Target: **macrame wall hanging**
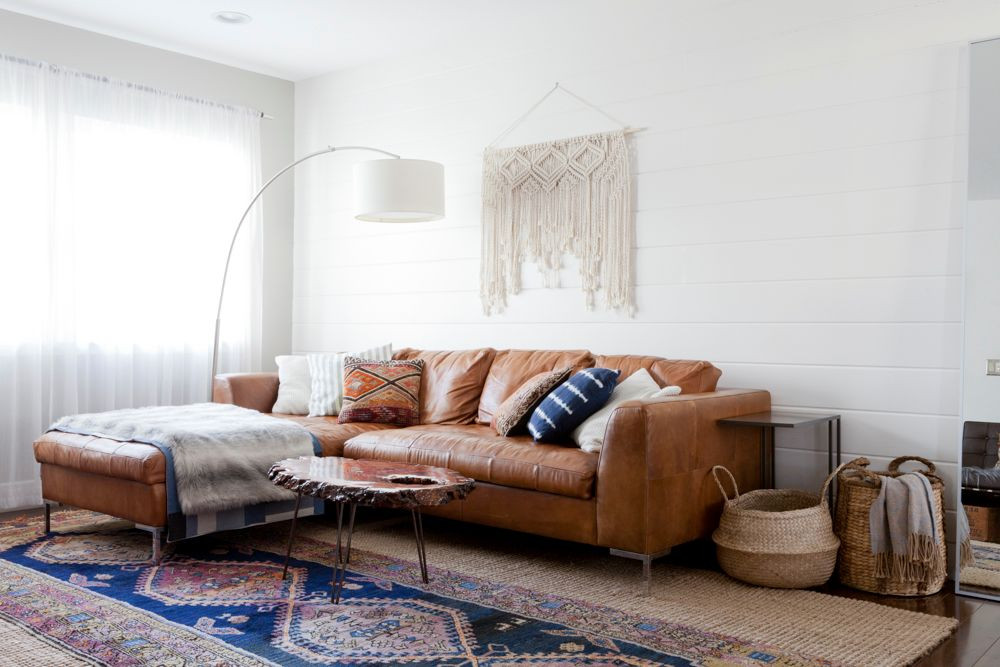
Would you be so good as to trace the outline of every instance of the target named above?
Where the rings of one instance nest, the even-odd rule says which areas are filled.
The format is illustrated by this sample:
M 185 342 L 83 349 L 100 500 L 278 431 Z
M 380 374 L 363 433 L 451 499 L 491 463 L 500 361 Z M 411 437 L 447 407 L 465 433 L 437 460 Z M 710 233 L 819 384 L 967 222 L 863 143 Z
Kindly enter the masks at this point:
M 631 201 L 630 160 L 626 135 L 634 131 L 558 84 L 488 146 L 484 153 L 483 184 L 481 294 L 484 311 L 487 315 L 503 311 L 509 295 L 519 293 L 522 262 L 534 261 L 544 275 L 546 287 L 556 287 L 563 256 L 568 253 L 579 259 L 581 283 L 588 309 L 594 307 L 597 293 L 601 291 L 605 307 L 633 314 L 632 255 L 634 228 Z M 509 148 L 493 148 L 555 91 L 560 89 L 624 127 L 619 130 Z

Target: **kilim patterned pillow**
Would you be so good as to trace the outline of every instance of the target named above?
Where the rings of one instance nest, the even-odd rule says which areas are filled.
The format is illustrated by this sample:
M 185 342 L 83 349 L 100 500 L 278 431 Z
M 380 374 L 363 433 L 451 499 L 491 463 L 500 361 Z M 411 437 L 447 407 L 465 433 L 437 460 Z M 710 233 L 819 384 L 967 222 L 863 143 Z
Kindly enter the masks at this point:
M 349 356 L 344 363 L 343 405 L 338 418 L 339 423 L 364 422 L 392 424 L 405 427 L 419 424 L 419 394 L 424 361 L 419 359 L 411 360 L 373 361 Z
M 491 425 L 500 436 L 507 436 L 524 430 L 532 411 L 553 388 L 567 379 L 571 372 L 570 366 L 540 373 L 532 377 L 523 384 L 499 406 L 493 419 Z

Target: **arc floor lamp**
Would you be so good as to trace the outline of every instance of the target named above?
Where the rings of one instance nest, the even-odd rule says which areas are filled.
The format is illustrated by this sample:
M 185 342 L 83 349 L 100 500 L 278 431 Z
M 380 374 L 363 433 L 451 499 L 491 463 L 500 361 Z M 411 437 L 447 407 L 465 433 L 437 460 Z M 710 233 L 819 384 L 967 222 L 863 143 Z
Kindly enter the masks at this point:
M 299 158 L 277 172 L 261 186 L 248 203 L 234 231 L 227 255 L 219 295 L 216 317 L 211 375 L 209 381 L 209 398 L 211 399 L 213 381 L 218 369 L 221 315 L 229 266 L 237 238 L 246 218 L 265 190 L 282 175 L 303 162 L 318 156 L 339 151 L 358 150 L 377 152 L 390 157 L 357 163 L 354 167 L 354 206 L 356 219 L 371 222 L 425 222 L 440 219 L 444 216 L 444 168 L 440 163 L 425 160 L 405 159 L 393 153 L 377 148 L 365 146 L 329 146 Z

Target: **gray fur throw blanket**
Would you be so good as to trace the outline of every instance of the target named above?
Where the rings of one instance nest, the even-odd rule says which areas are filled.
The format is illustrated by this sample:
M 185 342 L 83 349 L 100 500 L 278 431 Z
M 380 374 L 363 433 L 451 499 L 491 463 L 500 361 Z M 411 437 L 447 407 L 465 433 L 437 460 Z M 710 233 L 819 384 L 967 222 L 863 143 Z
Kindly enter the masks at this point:
M 167 459 L 166 482 L 169 514 L 180 512 L 187 515 L 215 512 L 266 502 L 294 499 L 293 493 L 272 484 L 266 475 L 273 463 L 285 458 L 314 455 L 315 450 L 313 436 L 302 425 L 229 404 L 203 403 L 190 405 L 137 408 L 70 416 L 60 419 L 48 429 L 118 440 L 147 443 L 158 447 Z

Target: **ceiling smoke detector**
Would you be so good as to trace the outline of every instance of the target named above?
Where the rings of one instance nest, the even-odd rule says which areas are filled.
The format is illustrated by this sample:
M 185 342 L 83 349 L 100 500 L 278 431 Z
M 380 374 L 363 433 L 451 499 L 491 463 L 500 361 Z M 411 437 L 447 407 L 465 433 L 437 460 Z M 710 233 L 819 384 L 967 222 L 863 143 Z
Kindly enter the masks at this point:
M 233 11 L 222 11 L 212 14 L 212 17 L 219 22 L 229 25 L 239 25 L 246 24 L 252 21 L 252 17 L 244 13 Z

